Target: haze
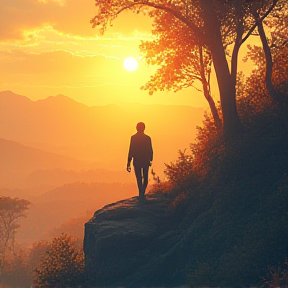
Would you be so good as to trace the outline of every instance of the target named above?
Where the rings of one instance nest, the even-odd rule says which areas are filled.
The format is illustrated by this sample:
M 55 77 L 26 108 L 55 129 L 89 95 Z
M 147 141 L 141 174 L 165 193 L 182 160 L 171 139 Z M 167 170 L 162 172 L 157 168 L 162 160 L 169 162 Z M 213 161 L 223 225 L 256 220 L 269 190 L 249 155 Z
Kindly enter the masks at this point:
M 164 179 L 164 164 L 177 159 L 177 153 L 179 149 L 189 148 L 189 143 L 193 142 L 196 131 L 196 124 L 200 125 L 203 117 L 203 109 L 186 106 L 128 104 L 121 106 L 113 105 L 89 107 L 63 95 L 47 98 L 43 100 L 33 101 L 24 96 L 15 94 L 9 91 L 0 92 L 0 105 L 1 109 L 0 118 L 1 125 L 0 154 L 1 195 L 24 198 L 33 201 L 28 213 L 28 218 L 23 220 L 18 236 L 18 240 L 27 243 L 49 237 L 47 233 L 72 218 L 76 218 L 85 215 L 90 210 L 90 217 L 94 211 L 104 205 L 117 200 L 137 195 L 137 189 L 133 173 L 129 174 L 125 171 L 130 138 L 136 131 L 135 127 L 138 121 L 146 122 L 146 133 L 151 136 L 155 153 L 155 160 L 153 164 L 153 169 L 160 178 Z M 150 175 L 149 185 L 153 184 L 153 180 Z
M 72 218 L 83 217 L 88 219 L 95 210 L 108 203 L 135 195 L 137 190 L 134 175 L 125 171 L 130 136 L 135 133 L 136 122 L 143 121 L 147 125 L 146 133 L 152 137 L 155 159 L 152 168 L 160 178 L 164 179 L 164 164 L 176 160 L 178 149 L 185 150 L 194 141 L 196 126 L 200 125 L 207 105 L 202 93 L 192 88 L 177 92 L 158 92 L 151 96 L 145 91 L 140 90 L 155 70 L 155 67 L 148 67 L 141 58 L 138 47 L 141 40 L 151 39 L 151 18 L 124 12 L 114 23 L 102 37 L 96 29 L 91 28 L 89 21 L 95 14 L 94 1 L 30 0 L 0 1 L 0 79 L 0 141 L 0 195 L 24 198 L 32 202 L 27 219 L 23 220 L 16 240 L 28 244 L 49 236 L 49 232 Z M 123 60 L 128 57 L 135 57 L 139 63 L 139 68 L 131 73 L 123 68 Z M 84 220 L 82 219 L 77 233 L 82 233 Z M 212 93 L 216 100 L 218 92 L 212 86 Z

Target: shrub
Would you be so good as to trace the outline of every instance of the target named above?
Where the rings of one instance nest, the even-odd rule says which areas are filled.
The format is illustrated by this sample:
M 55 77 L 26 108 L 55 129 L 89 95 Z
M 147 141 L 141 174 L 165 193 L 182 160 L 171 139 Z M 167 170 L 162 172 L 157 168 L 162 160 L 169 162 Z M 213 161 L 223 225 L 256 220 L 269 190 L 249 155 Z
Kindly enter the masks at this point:
M 36 270 L 35 288 L 76 287 L 80 286 L 84 284 L 84 255 L 83 251 L 72 238 L 66 235 L 61 235 L 61 236 L 54 238 L 47 249 L 46 254 L 40 263 Z
M 261 288 L 287 288 L 288 286 L 288 260 L 286 260 L 285 264 L 284 262 L 284 267 L 278 266 L 276 269 L 275 267 L 271 267 L 268 275 L 266 276 L 268 277 L 263 277 L 261 281 Z

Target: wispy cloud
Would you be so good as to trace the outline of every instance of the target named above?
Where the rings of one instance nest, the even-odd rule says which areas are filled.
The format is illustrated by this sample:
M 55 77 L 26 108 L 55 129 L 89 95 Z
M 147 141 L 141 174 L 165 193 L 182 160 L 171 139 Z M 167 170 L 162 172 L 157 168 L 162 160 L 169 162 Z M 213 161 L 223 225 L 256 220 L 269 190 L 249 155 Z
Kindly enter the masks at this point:
M 27 31 L 33 31 L 49 26 L 61 33 L 80 37 L 94 37 L 99 34 L 98 30 L 91 27 L 90 20 L 96 13 L 96 9 L 92 0 L 71 0 L 67 1 L 63 0 L 11 0 L 7 1 L 0 1 L 0 17 L 1 21 L 0 30 L 0 41 L 4 41 L 27 40 Z M 122 18 L 120 15 L 116 21 L 117 23 L 114 28 L 109 29 L 111 33 L 118 33 L 131 36 L 132 32 L 136 38 L 138 33 L 133 31 L 135 30 L 147 32 L 149 25 L 145 26 L 145 21 L 138 21 L 141 16 L 137 16 L 137 18 L 129 17 L 131 22 L 127 22 L 127 17 Z M 32 32 L 31 37 L 33 37 Z
M 55 51 L 65 51 L 80 57 L 91 57 L 99 55 L 110 58 L 120 59 L 123 54 L 123 50 L 133 54 L 137 53 L 140 42 L 139 33 L 136 38 L 135 36 L 128 37 L 121 36 L 118 34 L 99 37 L 97 36 L 93 37 L 89 36 L 85 37 L 84 36 L 70 35 L 56 30 L 51 26 L 47 26 L 45 27 L 32 29 L 23 31 L 24 38 L 21 40 L 17 40 L 12 42 L 7 41 L 0 43 L 0 51 L 20 51 L 29 54 L 37 54 Z M 143 37 L 141 39 L 146 39 L 147 34 L 143 33 Z
M 136 78 L 137 73 L 128 74 L 124 71 L 122 61 L 125 57 L 132 56 L 140 59 L 139 50 L 140 41 L 151 39 L 151 21 L 143 16 L 124 12 L 116 19 L 113 27 L 109 27 L 105 34 L 101 36 L 97 29 L 92 29 L 90 22 L 96 11 L 93 0 L 0 0 L 0 76 L 1 80 L 0 90 L 6 89 L 25 94 L 28 90 L 30 95 L 53 93 L 59 94 L 69 90 L 69 94 L 73 95 L 72 90 L 79 92 L 82 88 L 87 95 L 93 95 L 97 92 L 114 97 L 115 91 L 120 92 L 124 95 L 128 95 L 135 87 L 139 88 L 147 75 L 142 72 L 141 77 Z

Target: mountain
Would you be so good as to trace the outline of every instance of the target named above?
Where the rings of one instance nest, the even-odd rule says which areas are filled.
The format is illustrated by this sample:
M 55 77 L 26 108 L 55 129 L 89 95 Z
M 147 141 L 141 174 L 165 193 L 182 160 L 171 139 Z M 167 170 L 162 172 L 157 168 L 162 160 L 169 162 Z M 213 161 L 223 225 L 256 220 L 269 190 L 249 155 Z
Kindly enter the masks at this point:
M 77 144 L 81 143 L 76 139 L 81 139 L 83 133 L 84 127 L 80 124 L 79 119 L 84 125 L 87 119 L 86 114 L 89 108 L 67 97 L 60 95 L 53 97 L 49 97 L 43 100 L 32 101 L 25 97 L 9 91 L 0 92 L 0 93 L 0 103 L 1 111 L 0 122 L 1 124 L 0 137 L 20 142 L 21 143 L 27 143 L 31 142 L 52 144 L 57 146 L 68 145 L 76 141 Z
M 17 169 L 26 171 L 38 169 L 50 169 L 54 168 L 73 169 L 78 169 L 81 167 L 82 163 L 78 160 L 49 152 L 44 151 L 40 149 L 29 147 L 13 141 L 0 138 L 0 152 L 1 162 L 0 169 L 7 170 L 14 169 L 17 163 Z
M 71 158 L 40 150 L 36 148 L 28 147 L 17 142 L 0 138 L 0 182 L 2 186 L 7 185 L 16 181 L 22 181 L 32 172 L 36 170 L 63 169 L 74 169 L 78 170 L 85 165 L 81 161 Z
M 90 166 L 76 159 L 44 151 L 40 149 L 29 147 L 13 141 L 0 138 L 0 182 L 2 187 L 18 188 L 22 187 L 23 188 L 42 187 L 42 193 L 44 193 L 43 186 L 48 187 L 57 187 L 68 183 L 81 182 L 91 183 L 92 182 L 108 183 L 112 182 L 127 183 L 131 183 L 132 180 L 129 174 L 125 171 L 116 171 L 101 169 L 88 169 Z M 24 191 L 16 193 L 18 197 L 27 197 L 28 194 Z M 10 195 L 7 190 L 4 194 L 8 196 L 13 196 L 14 192 L 12 190 Z
M 0 137 L 43 150 L 86 161 L 93 162 L 95 167 L 114 170 L 123 169 L 126 164 L 126 160 L 130 136 L 135 133 L 135 125 L 141 121 L 145 122 L 147 134 L 151 136 L 155 154 L 154 169 L 161 172 L 164 167 L 164 162 L 172 161 L 177 158 L 177 149 L 186 149 L 194 141 L 197 125 L 201 125 L 204 109 L 185 106 L 157 105 L 144 105 L 135 103 L 119 106 L 113 105 L 89 107 L 62 95 L 52 96 L 43 100 L 33 101 L 24 96 L 17 95 L 10 91 L 2 91 L 0 95 Z

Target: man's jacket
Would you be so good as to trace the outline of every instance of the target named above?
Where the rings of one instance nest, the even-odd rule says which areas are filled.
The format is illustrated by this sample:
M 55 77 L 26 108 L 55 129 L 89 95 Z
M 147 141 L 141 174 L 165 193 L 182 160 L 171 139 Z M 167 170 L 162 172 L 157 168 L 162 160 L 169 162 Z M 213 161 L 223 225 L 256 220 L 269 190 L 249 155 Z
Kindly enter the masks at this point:
M 137 132 L 136 134 L 131 137 L 130 146 L 128 155 L 128 159 L 129 163 L 133 157 L 133 165 L 139 167 L 148 167 L 153 159 L 153 151 L 152 147 L 151 138 L 147 135 L 142 132 Z

